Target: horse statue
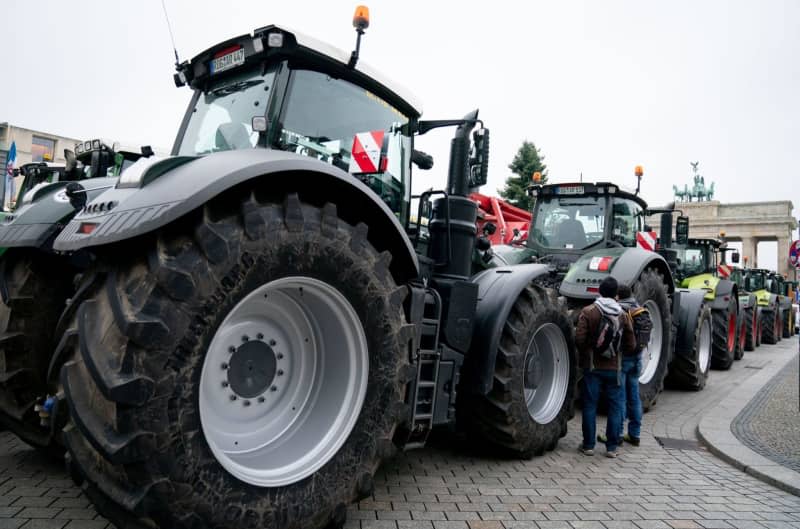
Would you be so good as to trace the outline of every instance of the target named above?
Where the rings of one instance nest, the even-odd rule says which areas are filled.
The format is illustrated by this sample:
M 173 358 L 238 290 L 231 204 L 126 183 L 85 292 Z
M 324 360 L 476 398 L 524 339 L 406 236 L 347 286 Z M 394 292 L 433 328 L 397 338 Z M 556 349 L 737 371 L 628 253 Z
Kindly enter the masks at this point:
M 684 202 L 690 199 L 690 192 L 686 183 L 683 190 L 680 190 L 677 186 L 673 184 L 673 189 L 675 197 L 681 201 Z
M 709 201 L 713 200 L 714 192 L 714 182 L 712 182 L 707 191 L 706 196 L 708 201 Z

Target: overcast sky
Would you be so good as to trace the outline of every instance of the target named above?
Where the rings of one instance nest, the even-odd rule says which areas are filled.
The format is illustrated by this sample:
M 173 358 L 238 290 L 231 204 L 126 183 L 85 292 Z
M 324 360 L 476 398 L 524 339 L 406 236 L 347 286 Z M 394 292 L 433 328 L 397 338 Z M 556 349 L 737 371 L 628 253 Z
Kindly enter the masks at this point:
M 672 199 L 672 186 L 691 183 L 690 161 L 698 161 L 706 182 L 716 182 L 716 198 L 727 202 L 789 199 L 800 209 L 800 4 L 795 0 L 588 1 L 453 1 L 377 0 L 370 2 L 371 24 L 363 41 L 361 59 L 411 89 L 422 101 L 426 119 L 456 118 L 477 107 L 492 135 L 488 194 L 500 187 L 509 173 L 507 167 L 524 138 L 533 141 L 545 156 L 551 181 L 602 180 L 635 187 L 634 165 L 644 165 L 643 196 L 655 205 Z M 174 87 L 172 50 L 160 0 L 121 1 L 5 0 L 0 28 L 5 53 L 0 94 L 0 121 L 79 138 L 97 136 L 170 148 L 191 91 Z M 187 59 L 215 43 L 271 23 L 283 23 L 348 51 L 356 39 L 350 22 L 355 2 L 336 0 L 310 2 L 165 0 L 181 59 Z M 441 187 L 446 177 L 450 129 L 422 137 L 417 146 L 435 155 L 435 170 L 418 174 L 413 188 Z

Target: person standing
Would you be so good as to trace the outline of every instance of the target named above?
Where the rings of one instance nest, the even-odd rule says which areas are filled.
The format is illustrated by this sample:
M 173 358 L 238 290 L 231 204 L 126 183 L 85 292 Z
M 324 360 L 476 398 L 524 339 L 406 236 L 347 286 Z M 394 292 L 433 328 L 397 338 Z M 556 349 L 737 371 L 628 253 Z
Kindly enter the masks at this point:
M 635 331 L 636 345 L 633 350 L 622 356 L 621 379 L 625 404 L 625 411 L 620 427 L 620 432 L 624 432 L 624 418 L 628 418 L 628 431 L 623 437 L 623 441 L 638 447 L 640 443 L 641 423 L 643 413 L 638 384 L 641 371 L 641 362 L 642 344 L 646 347 L 647 343 L 641 344 L 642 340 L 636 334 L 636 322 L 638 318 L 643 318 L 650 322 L 649 315 L 644 315 L 644 311 L 632 294 L 631 288 L 626 285 L 620 285 L 618 289 L 619 306 L 631 317 L 631 322 Z M 652 323 L 642 325 L 647 329 L 641 329 L 640 333 L 646 332 L 649 338 L 649 333 L 652 328 Z
M 617 301 L 618 282 L 610 275 L 599 284 L 599 297 L 591 304 L 583 308 L 579 316 L 576 331 L 576 343 L 579 354 L 579 365 L 582 369 L 582 424 L 583 442 L 581 446 L 582 453 L 590 456 L 594 454 L 597 408 L 601 390 L 607 395 L 608 403 L 606 453 L 607 457 L 617 457 L 621 439 L 621 426 L 623 419 L 624 396 L 621 378 L 622 356 L 631 353 L 636 349 L 636 342 L 630 318 Z

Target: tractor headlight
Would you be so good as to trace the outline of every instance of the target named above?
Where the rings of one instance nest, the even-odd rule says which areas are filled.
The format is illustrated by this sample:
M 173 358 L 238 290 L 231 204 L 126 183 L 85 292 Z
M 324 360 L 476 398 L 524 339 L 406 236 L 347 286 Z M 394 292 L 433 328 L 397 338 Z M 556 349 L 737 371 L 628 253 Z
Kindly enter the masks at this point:
M 75 147 L 75 153 L 78 154 L 82 154 L 84 150 L 83 143 L 77 143 Z
M 101 146 L 101 143 L 99 139 L 96 139 L 92 141 L 92 145 L 93 149 L 99 150 Z
M 92 149 L 92 145 L 91 141 L 86 141 L 84 144 L 84 150 L 87 151 L 91 151 Z

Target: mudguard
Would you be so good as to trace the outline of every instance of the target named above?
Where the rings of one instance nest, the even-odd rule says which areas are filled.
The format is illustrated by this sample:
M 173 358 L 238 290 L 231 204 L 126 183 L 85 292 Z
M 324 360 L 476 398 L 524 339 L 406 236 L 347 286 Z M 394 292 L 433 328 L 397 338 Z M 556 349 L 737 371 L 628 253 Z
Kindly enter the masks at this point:
M 71 181 L 61 181 L 43 186 L 35 190 L 32 201 L 19 207 L 16 211 L 6 216 L 0 225 L 0 247 L 42 247 L 56 234 L 76 211 L 66 194 L 66 187 Z M 107 178 L 94 178 L 76 181 L 86 192 L 88 202 L 115 185 L 117 181 L 117 176 Z
M 739 297 L 738 295 L 739 302 L 740 312 L 744 312 L 744 310 L 751 308 L 756 306 L 757 300 L 755 294 L 749 292 L 745 292 L 739 291 Z
M 687 289 L 697 289 L 706 291 L 705 298 L 709 301 L 713 301 L 715 298 L 715 292 L 720 279 L 712 274 L 707 273 L 687 277 L 680 282 L 680 287 Z
M 496 354 L 503 327 L 516 300 L 525 287 L 536 278 L 548 272 L 548 266 L 541 264 L 523 264 L 513 266 L 496 268 L 483 271 L 472 277 L 470 281 L 478 285 L 478 298 L 472 342 L 465 360 L 462 376 L 463 386 L 466 390 L 486 394 L 491 389 L 496 358 Z
M 676 325 L 675 354 L 691 354 L 693 347 L 694 335 L 698 324 L 698 320 L 705 301 L 704 297 L 706 292 L 704 290 L 692 289 L 682 289 L 676 289 L 673 295 L 672 310 L 673 325 Z
M 654 268 L 663 275 L 669 293 L 674 292 L 675 288 L 670 270 L 665 259 L 659 254 L 639 248 L 615 248 L 598 249 L 583 255 L 570 268 L 561 284 L 560 294 L 571 299 L 594 299 L 598 294 L 596 290 L 600 282 L 606 277 L 611 275 L 621 284 L 632 285 L 641 275 L 646 268 Z M 600 271 L 605 267 L 608 271 Z
M 709 304 L 712 310 L 727 310 L 730 299 L 733 296 L 737 301 L 737 313 L 739 309 L 738 288 L 735 283 L 729 280 L 719 279 L 715 289 L 715 297 Z
M 210 200 L 235 186 L 251 181 L 268 179 L 270 189 L 278 193 L 299 192 L 302 199 L 337 203 L 340 217 L 353 224 L 363 222 L 370 226 L 368 238 L 379 251 L 388 250 L 393 254 L 392 271 L 402 270 L 406 277 L 416 276 L 419 270 L 416 253 L 402 226 L 387 205 L 362 182 L 338 168 L 309 157 L 283 151 L 259 149 L 218 152 L 194 159 L 167 158 L 146 169 L 140 180 L 145 183 L 139 187 L 118 187 L 108 190 L 89 204 L 86 209 L 74 218 L 55 241 L 54 248 L 64 251 L 109 244 L 151 232 L 202 206 Z M 82 224 L 95 224 L 90 234 L 80 233 Z M 129 182 L 136 181 L 132 166 L 123 177 Z M 164 170 L 165 164 L 173 164 L 168 170 Z M 110 212 L 107 204 L 113 204 Z

